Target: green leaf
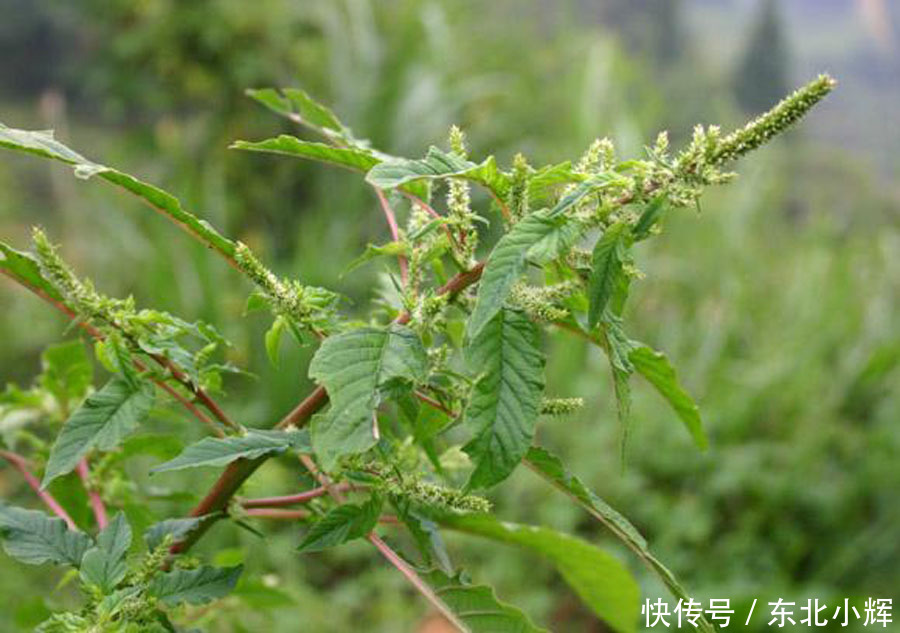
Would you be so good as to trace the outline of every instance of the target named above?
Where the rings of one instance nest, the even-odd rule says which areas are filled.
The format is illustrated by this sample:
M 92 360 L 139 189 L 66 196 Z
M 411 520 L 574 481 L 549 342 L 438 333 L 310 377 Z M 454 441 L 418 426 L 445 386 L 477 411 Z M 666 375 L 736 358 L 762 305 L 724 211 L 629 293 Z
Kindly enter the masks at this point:
M 91 539 L 85 534 L 79 531 L 69 530 L 62 519 L 48 516 L 42 512 L 15 507 L 0 503 L 0 537 L 2 537 L 4 550 L 12 557 L 27 564 L 38 565 L 48 561 L 54 564 L 66 564 L 78 567 L 85 553 L 91 546 Z
M 525 458 L 526 463 L 540 476 L 568 496 L 607 528 L 651 569 L 669 589 L 673 596 L 686 602 L 691 598 L 673 573 L 660 562 L 651 552 L 645 539 L 627 519 L 585 486 L 581 480 L 569 471 L 558 457 L 541 447 L 532 447 Z M 700 630 L 710 633 L 715 629 L 702 617 Z
M 200 219 L 184 209 L 176 198 L 161 189 L 139 180 L 131 175 L 89 160 L 69 148 L 55 139 L 51 131 L 30 131 L 10 128 L 0 123 L 0 147 L 25 152 L 52 159 L 71 165 L 75 171 L 75 175 L 81 178 L 96 176 L 132 193 L 171 219 L 210 247 L 230 258 L 234 257 L 236 244 L 219 233 L 207 222 Z M 18 261 L 17 266 L 21 268 L 22 262 Z
M 662 353 L 643 345 L 638 345 L 629 353 L 629 359 L 637 371 L 647 379 L 668 402 L 686 427 L 698 447 L 704 451 L 708 447 L 708 440 L 703 428 L 698 407 L 690 396 L 678 381 L 677 375 L 668 358 Z
M 588 284 L 589 306 L 588 323 L 590 328 L 594 328 L 599 321 L 624 273 L 623 266 L 626 256 L 628 233 L 628 224 L 621 222 L 608 227 L 595 245 L 592 255 L 592 269 Z
M 349 273 L 365 263 L 378 257 L 395 257 L 399 255 L 409 255 L 409 247 L 405 243 L 398 241 L 394 241 L 381 245 L 367 244 L 364 252 L 350 263 L 341 275 Z
M 80 575 L 85 582 L 95 585 L 105 594 L 110 593 L 124 578 L 128 570 L 125 560 L 125 556 L 131 544 L 132 535 L 130 527 L 123 513 L 119 512 L 105 529 L 101 531 L 97 538 L 97 545 L 86 552 L 81 562 Z
M 321 551 L 367 535 L 374 527 L 380 515 L 383 502 L 382 496 L 376 494 L 363 504 L 343 504 L 331 510 L 322 518 L 312 526 L 299 546 L 298 551 L 307 553 Z
M 536 627 L 531 621 L 528 616 L 516 608 L 500 601 L 490 586 L 470 584 L 461 572 L 452 577 L 439 570 L 424 571 L 420 569 L 419 575 L 432 589 L 436 597 L 455 619 L 454 625 L 464 633 L 547 633 L 546 630 Z
M 276 138 L 255 142 L 238 140 L 229 147 L 237 149 L 260 152 L 275 153 L 314 160 L 362 172 L 367 172 L 382 161 L 370 151 L 355 147 L 337 147 L 323 143 L 304 141 L 290 135 L 281 135 Z
M 143 536 L 149 550 L 153 550 L 160 546 L 170 534 L 174 543 L 184 539 L 200 527 L 209 518 L 209 514 L 205 516 L 170 519 L 165 520 L 152 525 L 145 531 Z
M 417 335 L 407 327 L 395 324 L 385 328 L 365 327 L 352 330 L 327 338 L 317 351 L 309 367 L 309 376 L 325 386 L 331 403 L 329 411 L 314 418 L 311 431 L 313 448 L 326 470 L 332 469 L 339 457 L 365 451 L 377 441 L 374 432 L 374 413 L 382 398 L 382 391 L 397 382 L 406 381 L 418 382 L 424 380 L 427 370 L 427 356 Z
M 42 484 L 43 488 L 52 480 L 73 470 L 80 459 L 92 449 L 109 450 L 117 446 L 120 441 L 148 417 L 154 402 L 154 385 L 148 381 L 135 385 L 118 376 L 113 378 L 102 388 L 87 398 L 80 408 L 74 412 L 64 425 L 51 450 Z
M 0 240 L 0 271 L 31 290 L 47 296 L 55 302 L 63 303 L 63 299 L 55 287 L 44 278 L 37 260 L 29 253 L 17 250 Z
M 156 575 L 150 582 L 146 592 L 150 595 L 160 600 L 168 606 L 175 606 L 184 602 L 195 605 L 200 605 L 225 596 L 234 588 L 243 569 L 242 564 L 234 567 L 219 568 L 207 566 L 202 566 L 193 570 L 177 570 Z
M 652 199 L 645 207 L 632 231 L 635 241 L 640 241 L 645 239 L 651 235 L 653 227 L 657 225 L 665 212 L 667 205 L 667 200 L 663 194 Z
M 498 169 L 494 157 L 490 156 L 478 165 L 455 154 L 445 152 L 432 145 L 423 159 L 410 159 L 398 158 L 386 160 L 372 168 L 365 178 L 371 184 L 382 189 L 392 189 L 414 181 L 453 178 L 461 178 L 481 184 L 502 198 L 509 186 L 509 177 Z
M 441 523 L 453 529 L 525 548 L 550 560 L 570 586 L 593 611 L 613 629 L 621 633 L 631 633 L 635 631 L 639 610 L 640 590 L 635 580 L 623 564 L 606 552 L 580 539 L 548 528 L 502 522 L 489 515 L 454 515 L 442 519 Z
M 474 338 L 502 307 L 513 285 L 525 271 L 528 259 L 540 264 L 550 261 L 568 248 L 577 236 L 577 226 L 564 216 L 554 216 L 551 211 L 544 209 L 531 214 L 513 226 L 511 230 L 500 239 L 490 255 L 481 278 L 475 307 L 467 326 L 467 337 Z
M 281 339 L 284 331 L 289 325 L 287 317 L 279 315 L 274 321 L 272 325 L 265 335 L 265 347 L 269 360 L 273 367 L 279 367 L 280 362 L 279 357 Z
M 325 131 L 341 134 L 345 128 L 334 113 L 330 109 L 314 100 L 309 94 L 302 90 L 286 88 L 280 91 L 270 88 L 263 89 L 247 89 L 246 94 L 274 112 L 295 122 Z
M 505 479 L 516 467 L 530 446 L 539 414 L 544 385 L 543 373 L 544 359 L 539 347 L 539 329 L 523 313 L 504 308 L 488 323 L 466 349 L 466 360 L 471 370 L 479 374 L 465 411 L 465 422 L 475 436 L 463 449 L 471 458 L 475 466 L 466 488 L 487 488 Z
M 245 435 L 220 438 L 208 437 L 188 446 L 175 458 L 152 469 L 153 473 L 199 467 L 220 466 L 226 465 L 238 459 L 252 460 L 263 456 L 282 453 L 291 448 L 306 451 L 310 451 L 308 431 L 302 430 L 280 431 L 249 430 Z

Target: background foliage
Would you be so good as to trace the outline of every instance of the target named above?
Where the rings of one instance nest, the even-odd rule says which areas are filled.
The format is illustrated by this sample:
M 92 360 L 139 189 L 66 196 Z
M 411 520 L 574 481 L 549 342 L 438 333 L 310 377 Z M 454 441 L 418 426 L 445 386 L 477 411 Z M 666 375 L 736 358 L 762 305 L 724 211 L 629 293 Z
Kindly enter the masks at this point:
M 694 121 L 736 122 L 813 69 L 830 69 L 843 88 L 802 131 L 750 158 L 736 184 L 703 197 L 702 214 L 674 213 L 663 236 L 635 262 L 648 276 L 632 289 L 632 334 L 667 351 L 704 413 L 712 449 L 701 455 L 692 446 L 668 408 L 649 389 L 635 399 L 635 427 L 624 472 L 618 458 L 618 430 L 605 358 L 571 339 L 549 339 L 548 392 L 584 395 L 585 410 L 543 426 L 540 439 L 632 520 L 699 598 L 730 597 L 735 602 L 891 596 L 900 580 L 900 513 L 894 500 L 900 483 L 897 379 L 900 345 L 896 329 L 900 267 L 896 135 L 876 113 L 896 106 L 900 62 L 890 26 L 898 21 L 896 8 L 886 14 L 887 32 L 867 30 L 866 12 L 852 2 L 607 2 L 531 3 L 310 1 L 96 2 L 5 0 L 0 62 L 3 121 L 20 128 L 53 128 L 72 145 L 177 193 L 186 204 L 260 252 L 282 272 L 343 291 L 363 311 L 384 278 L 378 264 L 339 276 L 366 244 L 385 242 L 387 234 L 371 192 L 353 176 L 318 166 L 225 149 L 232 139 L 270 137 L 288 129 L 243 96 L 246 87 L 299 85 L 317 95 L 377 146 L 402 155 L 420 155 L 455 122 L 466 129 L 473 156 L 488 148 L 506 161 L 519 150 L 546 161 L 575 155 L 596 136 L 608 134 L 629 154 L 663 127 L 673 130 L 673 145 L 685 140 Z M 304 352 L 285 344 L 279 372 L 269 366 L 263 346 L 264 317 L 239 318 L 245 297 L 232 272 L 130 200 L 25 157 L 5 156 L 0 166 L 0 234 L 24 245 L 31 224 L 39 223 L 66 246 L 67 257 L 107 290 L 196 319 L 235 324 L 225 333 L 259 380 L 227 379 L 229 410 L 248 420 L 278 420 L 307 388 Z M 259 605 L 257 612 L 238 606 L 207 626 L 213 631 L 294 630 L 300 612 L 314 631 L 416 630 L 426 610 L 391 568 L 373 563 L 370 549 L 352 544 L 326 555 L 296 556 L 297 530 L 285 524 L 282 534 L 263 543 L 250 533 L 221 529 L 200 546 L 222 565 L 244 564 L 266 574 L 264 583 L 240 587 L 239 598 Z M 470 570 L 555 631 L 603 630 L 545 564 L 459 536 L 449 545 L 478 562 Z M 0 380 L 27 384 L 39 370 L 38 352 L 46 342 L 71 338 L 63 322 L 31 297 L 4 283 L 0 297 Z M 576 531 L 590 541 L 604 538 L 579 510 L 518 472 L 493 499 L 506 518 Z M 2 630 L 29 630 L 46 608 L 72 601 L 71 591 L 39 571 L 3 564 L 0 591 L 36 597 L 0 614 Z M 177 513 L 193 500 L 169 493 L 212 473 L 158 475 L 158 513 Z M 296 475 L 272 464 L 250 481 L 250 491 L 289 486 Z M 16 473 L 0 470 L 1 496 L 26 504 Z M 634 568 L 648 597 L 664 593 L 641 569 Z M 758 39 L 782 38 L 761 57 Z M 159 431 L 177 428 L 157 418 Z M 264 398 L 242 398 L 251 389 Z

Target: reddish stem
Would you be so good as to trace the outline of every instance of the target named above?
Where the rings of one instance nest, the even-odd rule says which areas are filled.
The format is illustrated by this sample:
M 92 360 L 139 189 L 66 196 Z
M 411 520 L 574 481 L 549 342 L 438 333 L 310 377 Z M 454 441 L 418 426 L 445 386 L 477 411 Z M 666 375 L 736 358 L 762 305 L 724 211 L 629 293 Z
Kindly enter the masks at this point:
M 29 470 L 27 462 L 24 457 L 12 452 L 4 450 L 0 452 L 0 456 L 10 463 L 14 467 L 18 470 L 31 488 L 52 512 L 66 523 L 69 529 L 74 530 L 78 529 L 77 526 L 68 514 L 56 500 L 48 491 L 42 489 L 40 482 Z
M 394 213 L 389 204 L 382 190 L 377 187 L 373 187 L 375 191 L 382 209 L 387 220 L 391 233 L 392 237 L 395 242 L 399 241 L 399 230 Z M 408 263 L 405 255 L 399 254 L 398 259 L 402 280 L 405 285 L 408 275 Z
M 391 564 L 395 566 L 420 593 L 452 624 L 460 631 L 468 630 L 458 618 L 434 592 L 432 588 L 418 575 L 414 569 L 373 532 L 366 537 Z
M 309 518 L 313 514 L 307 510 L 291 510 L 276 508 L 254 508 L 248 509 L 244 512 L 248 516 L 264 518 L 277 519 L 300 520 Z
M 106 508 L 98 492 L 94 490 L 90 483 L 90 473 L 87 458 L 84 458 L 77 463 L 76 471 L 88 495 L 94 516 L 99 529 L 104 529 L 108 523 Z
M 243 500 L 240 504 L 246 508 L 255 508 L 269 506 L 277 507 L 304 503 L 330 493 L 324 485 L 316 488 L 293 495 L 268 497 Z M 349 484 L 338 484 L 334 487 L 343 490 L 349 490 Z

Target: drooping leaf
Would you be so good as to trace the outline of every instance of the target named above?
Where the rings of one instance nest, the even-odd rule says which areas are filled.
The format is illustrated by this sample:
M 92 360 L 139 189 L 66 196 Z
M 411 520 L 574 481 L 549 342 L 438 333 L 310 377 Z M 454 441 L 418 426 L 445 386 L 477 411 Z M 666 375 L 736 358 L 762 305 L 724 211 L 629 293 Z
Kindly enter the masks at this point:
M 375 494 L 368 501 L 360 505 L 346 503 L 331 510 L 311 527 L 298 547 L 298 551 L 306 553 L 321 551 L 367 535 L 374 527 L 380 514 L 383 503 L 382 496 Z
M 595 328 L 614 293 L 620 277 L 624 275 L 623 266 L 625 261 L 628 235 L 628 225 L 623 222 L 614 224 L 607 228 L 594 247 L 592 255 L 592 269 L 588 284 L 589 306 L 588 323 L 590 328 Z
M 614 557 L 600 549 L 580 539 L 548 528 L 502 522 L 490 515 L 455 515 L 442 518 L 441 523 L 453 529 L 525 548 L 550 560 L 570 586 L 593 611 L 613 629 L 621 633 L 635 632 L 639 611 L 640 589 L 629 571 Z
M 288 326 L 288 318 L 282 315 L 280 315 L 275 318 L 272 325 L 265 335 L 265 347 L 268 358 L 273 367 L 277 368 L 280 364 L 279 354 L 282 335 L 284 331 Z
M 541 447 L 532 447 L 524 460 L 537 474 L 568 496 L 607 528 L 651 569 L 669 589 L 673 596 L 686 602 L 691 598 L 671 571 L 660 562 L 651 552 L 645 539 L 623 515 L 610 506 L 592 491 L 576 476 L 569 471 L 558 457 Z M 700 630 L 709 633 L 715 629 L 702 617 Z
M 466 360 L 471 370 L 480 376 L 474 386 L 465 413 L 465 422 L 475 437 L 463 448 L 476 466 L 467 483 L 468 488 L 487 488 L 503 480 L 514 470 L 530 446 L 539 414 L 544 385 L 543 373 L 544 359 L 539 347 L 539 329 L 522 312 L 503 308 L 481 331 L 466 348 Z
M 170 534 L 174 543 L 183 540 L 193 532 L 201 527 L 204 522 L 210 518 L 208 516 L 190 517 L 173 519 L 169 519 L 153 524 L 145 531 L 143 536 L 149 550 L 153 550 L 163 543 Z
M 125 560 L 125 556 L 131 543 L 132 536 L 131 529 L 123 513 L 119 512 L 110 522 L 108 526 L 98 534 L 96 546 L 87 551 L 82 559 L 80 571 L 81 576 L 84 581 L 97 586 L 106 594 L 110 593 L 124 578 L 128 570 Z
M 484 585 L 472 585 L 461 572 L 451 576 L 439 570 L 422 571 L 418 575 L 426 582 L 454 620 L 454 625 L 464 633 L 548 633 L 544 630 L 534 625 L 526 614 L 518 609 L 499 600 L 491 587 Z
M 14 129 L 0 123 L 0 147 L 21 151 L 56 160 L 70 165 L 74 168 L 76 176 L 83 178 L 96 176 L 132 193 L 174 221 L 210 247 L 232 259 L 235 253 L 236 244 L 219 233 L 207 222 L 200 219 L 183 208 L 177 199 L 165 191 L 118 170 L 94 162 L 87 159 L 55 139 L 51 131 L 33 131 Z
M 385 161 L 373 167 L 365 177 L 368 182 L 381 189 L 391 189 L 419 180 L 430 180 L 448 178 L 461 178 L 481 184 L 502 198 L 509 186 L 509 177 L 498 169 L 495 160 L 492 156 L 477 164 L 455 154 L 445 152 L 432 145 L 423 159 L 406 159 L 398 158 Z
M 230 148 L 260 152 L 275 153 L 314 160 L 362 172 L 367 172 L 382 161 L 368 150 L 354 147 L 337 147 L 323 143 L 304 141 L 290 135 L 281 135 L 277 137 L 256 142 L 246 141 L 235 141 Z
M 373 415 L 382 397 L 382 391 L 393 383 L 404 381 L 422 381 L 427 370 L 427 357 L 418 336 L 407 327 L 395 324 L 385 328 L 365 327 L 356 329 L 327 338 L 317 351 L 309 367 L 309 376 L 325 386 L 331 402 L 329 412 L 314 417 L 311 431 L 313 448 L 326 470 L 332 468 L 339 457 L 364 451 L 371 447 L 376 441 Z
M 92 545 L 90 537 L 80 531 L 70 530 L 62 519 L 48 516 L 42 512 L 15 507 L 0 503 L 0 533 L 6 553 L 20 561 L 28 564 L 37 565 L 47 562 L 55 564 L 65 564 L 78 567 L 85 553 Z
M 133 384 L 121 377 L 115 376 L 102 388 L 87 398 L 65 423 L 52 448 L 42 483 L 44 487 L 55 478 L 73 470 L 80 459 L 92 449 L 109 450 L 113 448 L 148 416 L 154 401 L 154 384 L 147 382 Z
M 436 561 L 445 573 L 450 574 L 453 570 L 439 527 L 433 519 L 420 512 L 416 503 L 412 502 L 407 496 L 397 495 L 390 495 L 390 501 L 397 512 L 398 518 L 406 526 L 414 540 L 421 554 L 425 565 L 430 566 Z
M 179 569 L 154 576 L 147 588 L 147 594 L 160 600 L 168 606 L 173 606 L 183 603 L 199 605 L 224 597 L 234 588 L 243 569 L 242 564 L 234 567 L 221 568 L 204 566 L 191 570 L 183 570 Z
M 154 468 L 150 472 L 163 472 L 198 467 L 221 466 L 226 465 L 238 459 L 255 459 L 263 456 L 282 453 L 292 448 L 304 451 L 310 451 L 309 435 L 307 431 L 301 429 L 288 431 L 270 430 L 250 430 L 245 435 L 220 438 L 208 437 L 186 447 L 177 457 Z
M 629 358 L 637 372 L 646 378 L 668 402 L 686 427 L 698 447 L 704 451 L 708 446 L 708 440 L 703 428 L 698 408 L 691 397 L 679 382 L 675 371 L 665 354 L 654 350 L 644 345 L 637 345 L 630 351 Z

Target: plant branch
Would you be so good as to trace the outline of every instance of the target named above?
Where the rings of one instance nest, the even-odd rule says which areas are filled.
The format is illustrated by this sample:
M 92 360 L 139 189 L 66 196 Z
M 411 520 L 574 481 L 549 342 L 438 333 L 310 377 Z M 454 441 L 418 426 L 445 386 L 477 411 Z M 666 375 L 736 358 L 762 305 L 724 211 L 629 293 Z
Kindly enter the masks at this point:
M 86 457 L 79 461 L 76 467 L 76 471 L 89 498 L 90 503 L 97 525 L 100 530 L 104 529 L 108 523 L 107 512 L 103 501 L 99 494 L 92 486 L 90 480 L 90 476 L 89 465 Z
M 40 481 L 32 474 L 24 457 L 10 451 L 0 450 L 0 456 L 8 462 L 19 471 L 29 486 L 35 493 L 53 513 L 64 521 L 70 530 L 76 530 L 77 526 L 62 506 L 57 501 L 51 493 L 41 488 Z
M 395 215 L 383 191 L 379 187 L 373 187 L 389 226 L 393 241 L 397 242 L 400 240 L 399 229 Z M 398 259 L 402 280 L 405 286 L 408 278 L 408 262 L 405 255 L 399 253 Z
M 279 496 L 250 499 L 241 501 L 241 505 L 245 508 L 256 508 L 269 506 L 276 507 L 299 504 L 305 503 L 319 497 L 329 494 L 328 489 L 322 486 L 293 495 Z M 349 484 L 335 484 L 335 488 L 342 490 L 349 490 Z
M 454 626 L 460 631 L 467 631 L 466 627 L 435 593 L 431 587 L 417 574 L 415 570 L 385 543 L 382 539 L 373 532 L 366 537 L 391 564 L 395 566 L 422 595 L 436 609 Z

